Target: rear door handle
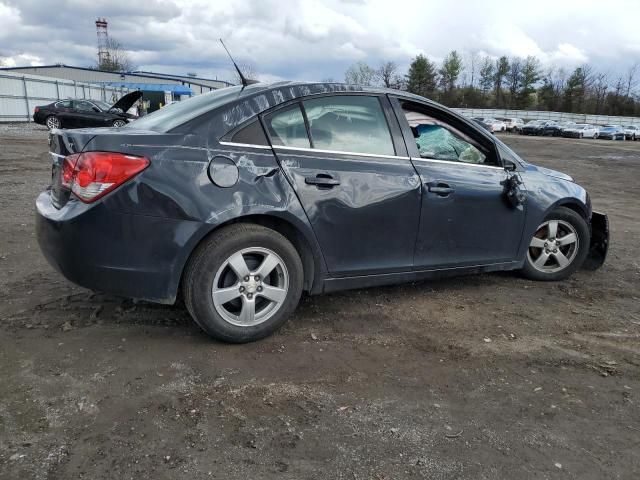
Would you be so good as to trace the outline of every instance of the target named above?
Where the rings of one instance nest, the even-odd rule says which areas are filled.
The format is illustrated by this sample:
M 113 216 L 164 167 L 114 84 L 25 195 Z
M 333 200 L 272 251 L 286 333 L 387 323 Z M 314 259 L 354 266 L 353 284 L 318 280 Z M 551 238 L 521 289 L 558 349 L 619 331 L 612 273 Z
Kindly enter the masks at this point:
M 455 188 L 449 184 L 437 181 L 433 181 L 435 182 L 430 182 L 426 184 L 429 192 L 434 193 L 440 196 L 447 196 L 455 192 Z
M 340 185 L 340 180 L 334 179 L 331 175 L 327 174 L 320 173 L 315 176 L 309 177 L 305 177 L 305 183 L 310 185 L 314 185 L 320 188 L 324 187 L 325 188 L 331 188 L 335 186 Z

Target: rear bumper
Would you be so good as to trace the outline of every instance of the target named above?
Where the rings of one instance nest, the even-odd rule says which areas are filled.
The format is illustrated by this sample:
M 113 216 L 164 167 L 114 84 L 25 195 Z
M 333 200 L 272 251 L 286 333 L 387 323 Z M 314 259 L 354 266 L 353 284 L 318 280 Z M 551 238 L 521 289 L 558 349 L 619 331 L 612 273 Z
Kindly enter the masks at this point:
M 592 212 L 591 225 L 591 240 L 589 253 L 582 267 L 592 270 L 600 268 L 605 262 L 609 246 L 609 224 L 607 215 L 597 212 Z
M 182 269 L 203 225 L 197 222 L 177 220 L 157 217 L 126 214 L 111 211 L 101 203 L 90 205 L 71 200 L 61 209 L 56 209 L 52 204 L 50 195 L 48 191 L 40 194 L 36 202 L 36 232 L 39 246 L 48 262 L 68 279 L 74 283 L 87 288 L 119 295 L 162 303 L 173 303 L 176 297 Z

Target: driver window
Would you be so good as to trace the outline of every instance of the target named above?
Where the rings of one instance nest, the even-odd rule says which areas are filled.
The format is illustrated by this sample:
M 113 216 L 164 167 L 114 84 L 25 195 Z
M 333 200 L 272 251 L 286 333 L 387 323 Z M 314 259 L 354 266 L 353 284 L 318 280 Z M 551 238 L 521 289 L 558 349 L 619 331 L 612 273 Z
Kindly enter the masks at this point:
M 476 164 L 492 164 L 485 153 L 467 136 L 452 126 L 430 116 L 403 106 L 403 111 L 411 129 L 421 158 Z

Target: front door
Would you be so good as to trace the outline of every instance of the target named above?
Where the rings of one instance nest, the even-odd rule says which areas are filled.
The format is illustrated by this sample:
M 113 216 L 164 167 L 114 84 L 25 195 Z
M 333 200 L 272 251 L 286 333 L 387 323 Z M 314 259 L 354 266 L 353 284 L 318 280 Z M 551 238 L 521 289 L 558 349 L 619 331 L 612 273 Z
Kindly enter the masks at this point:
M 511 173 L 503 169 L 494 143 L 459 119 L 443 110 L 415 102 L 391 99 L 407 140 L 408 151 L 421 178 L 423 193 L 421 218 L 415 253 L 415 269 L 449 268 L 506 263 L 516 260 L 524 225 L 525 211 L 524 206 L 514 207 L 506 200 L 504 182 Z
M 411 270 L 420 212 L 421 191 L 419 178 L 407 155 L 400 131 L 387 98 L 373 95 L 337 95 L 333 94 L 290 104 L 267 115 L 263 119 L 275 152 L 309 219 L 322 250 L 330 274 L 337 277 L 406 271 Z
M 74 100 L 73 104 L 75 112 L 75 126 L 80 128 L 93 127 L 100 127 L 108 125 L 106 115 L 101 112 L 93 103 L 83 100 Z

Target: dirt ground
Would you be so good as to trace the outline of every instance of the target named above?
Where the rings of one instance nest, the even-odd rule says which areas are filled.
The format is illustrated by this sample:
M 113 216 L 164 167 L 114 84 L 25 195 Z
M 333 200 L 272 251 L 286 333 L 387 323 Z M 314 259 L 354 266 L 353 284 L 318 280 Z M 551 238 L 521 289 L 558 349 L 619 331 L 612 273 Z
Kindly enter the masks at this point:
M 182 308 L 140 303 L 93 292 L 71 285 L 43 260 L 34 237 L 34 198 L 47 185 L 50 173 L 45 130 L 16 128 L 0 130 L 0 468 L 1 479 L 377 479 L 419 478 L 440 479 L 640 479 L 640 143 L 505 136 L 507 142 L 530 161 L 569 173 L 591 192 L 594 208 L 609 213 L 613 244 L 605 267 L 597 272 L 583 271 L 562 283 L 536 283 L 502 273 L 347 292 L 304 299 L 292 320 L 276 336 L 248 345 L 226 345 L 211 340 L 199 331 Z

